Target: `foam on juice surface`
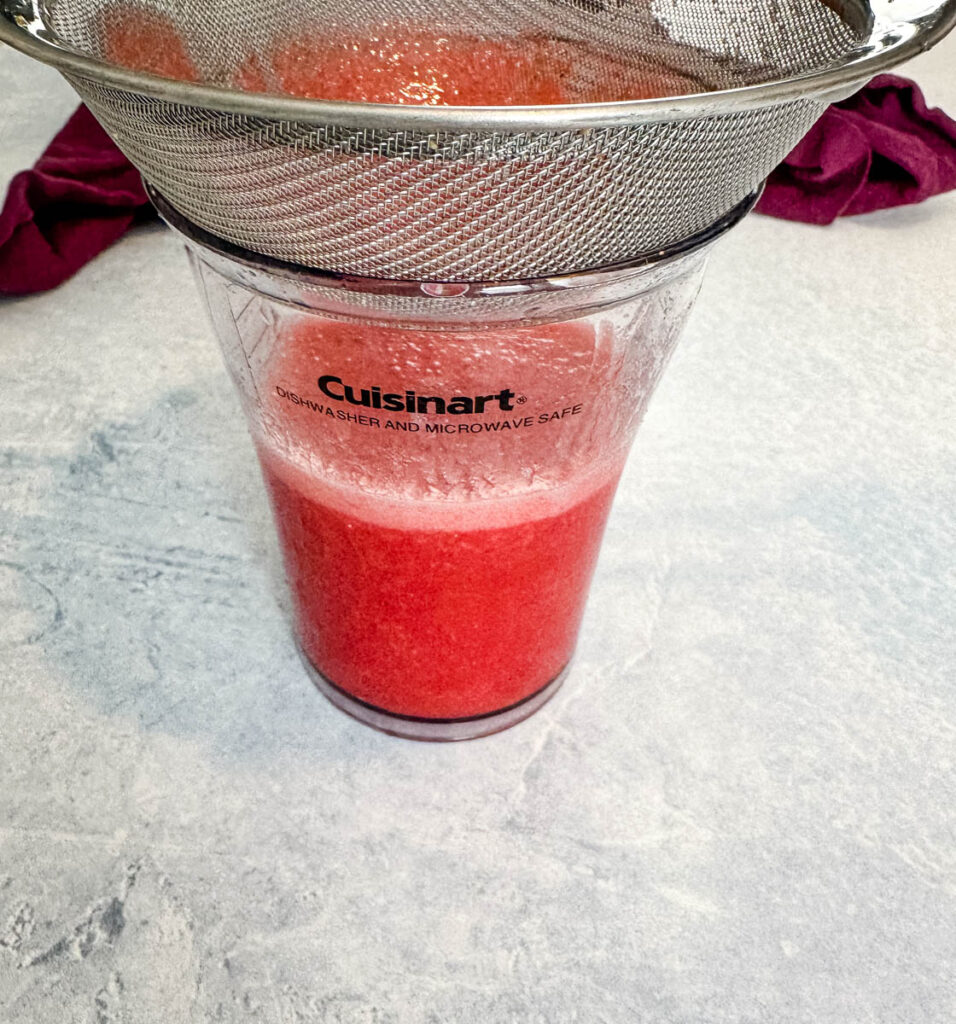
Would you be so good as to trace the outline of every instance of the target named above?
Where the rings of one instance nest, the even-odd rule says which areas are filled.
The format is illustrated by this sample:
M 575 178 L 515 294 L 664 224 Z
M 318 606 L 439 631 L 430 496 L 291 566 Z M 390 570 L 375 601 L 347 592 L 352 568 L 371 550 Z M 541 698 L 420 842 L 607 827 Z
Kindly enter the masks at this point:
M 629 443 L 637 404 L 622 383 L 619 349 L 609 331 L 585 321 L 480 331 L 429 331 L 354 324 L 315 317 L 295 317 L 270 330 L 253 348 L 262 443 L 294 471 L 313 481 L 316 498 L 364 518 L 412 525 L 426 521 L 431 529 L 453 528 L 494 515 L 499 522 L 548 516 L 578 500 L 581 490 L 595 489 L 617 474 Z M 452 414 L 449 409 L 477 407 L 483 398 L 484 410 Z

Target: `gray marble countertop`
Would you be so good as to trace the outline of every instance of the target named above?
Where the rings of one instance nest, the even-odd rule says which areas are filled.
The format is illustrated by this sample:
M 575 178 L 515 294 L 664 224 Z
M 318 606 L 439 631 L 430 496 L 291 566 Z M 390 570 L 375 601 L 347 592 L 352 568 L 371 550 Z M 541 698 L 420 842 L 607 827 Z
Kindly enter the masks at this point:
M 0 304 L 0 1020 L 19 1024 L 233 1022 L 377 1024 L 623 1022 L 951 1022 L 956 1019 L 956 572 L 956 368 L 956 193 L 923 204 L 818 229 L 752 216 L 717 248 L 689 331 L 644 423 L 612 516 L 574 672 L 552 704 L 515 730 L 469 744 L 426 746 L 375 734 L 336 711 L 313 689 L 291 645 L 278 557 L 251 445 L 178 242 L 159 226 L 137 230 L 54 293 Z M 0 187 L 37 155 L 76 102 L 55 74 L 5 50 L 0 53 Z M 909 66 L 933 102 L 956 112 L 956 38 Z

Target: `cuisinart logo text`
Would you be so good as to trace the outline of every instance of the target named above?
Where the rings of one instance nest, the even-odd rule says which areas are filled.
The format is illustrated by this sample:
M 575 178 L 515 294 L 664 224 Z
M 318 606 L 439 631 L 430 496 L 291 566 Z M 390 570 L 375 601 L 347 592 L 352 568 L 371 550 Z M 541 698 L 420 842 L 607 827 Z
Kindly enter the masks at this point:
M 333 375 L 324 375 L 318 379 L 318 386 L 322 393 L 332 400 L 375 409 L 422 414 L 432 413 L 436 414 L 467 415 L 486 413 L 488 403 L 498 403 L 497 408 L 503 411 L 512 411 L 514 407 L 515 392 L 506 388 L 495 394 L 468 396 L 455 395 L 450 398 L 419 395 L 413 390 L 407 390 L 403 393 L 384 393 L 380 387 L 360 388 L 357 394 L 354 388 L 344 383 L 341 378 Z

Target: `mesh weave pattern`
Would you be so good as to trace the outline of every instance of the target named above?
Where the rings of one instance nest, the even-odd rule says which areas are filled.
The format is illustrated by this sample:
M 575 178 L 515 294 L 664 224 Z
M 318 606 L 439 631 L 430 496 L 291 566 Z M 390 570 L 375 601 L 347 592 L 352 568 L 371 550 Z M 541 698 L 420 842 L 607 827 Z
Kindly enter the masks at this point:
M 306 266 L 369 276 L 426 280 L 487 280 L 542 276 L 604 266 L 677 242 L 705 228 L 749 195 L 819 117 L 826 103 L 812 95 L 781 104 L 684 119 L 641 120 L 622 126 L 533 131 L 365 129 L 228 113 L 132 93 L 73 74 L 70 81 L 132 161 L 180 212 L 208 231 L 246 249 Z M 482 6 L 457 0 L 375 0 L 317 5 L 304 0 L 272 5 L 245 0 L 227 0 L 201 5 L 152 0 L 148 7 L 174 20 L 204 81 L 227 85 L 239 61 L 268 53 L 280 24 L 282 39 L 312 32 L 361 32 L 386 21 L 488 39 L 534 33 L 587 45 L 580 73 L 610 101 L 624 99 L 638 78 L 661 68 L 685 77 L 702 93 L 811 72 L 841 63 L 865 40 L 864 26 L 849 24 L 822 0 L 514 0 Z M 61 46 L 102 57 L 102 27 L 112 8 L 101 0 L 52 0 L 46 20 Z M 621 81 L 621 60 L 634 68 L 635 82 Z

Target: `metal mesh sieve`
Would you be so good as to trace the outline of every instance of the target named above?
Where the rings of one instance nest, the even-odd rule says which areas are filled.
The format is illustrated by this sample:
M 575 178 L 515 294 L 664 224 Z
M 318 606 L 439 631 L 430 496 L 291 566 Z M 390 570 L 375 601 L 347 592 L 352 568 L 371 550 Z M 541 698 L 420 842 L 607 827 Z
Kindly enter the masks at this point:
M 847 95 L 876 73 L 930 46 L 956 22 L 956 0 L 505 0 L 493 6 L 453 0 L 296 0 L 280 3 L 222 0 L 200 5 L 173 0 L 1 0 L 0 38 L 60 68 L 130 159 L 180 213 L 207 231 L 245 249 L 309 267 L 392 279 L 481 281 L 537 277 L 604 266 L 667 247 L 706 228 L 752 193 L 834 99 Z M 251 59 L 265 66 L 281 41 L 411 34 L 427 24 L 429 33 L 483 40 L 549 39 L 572 49 L 574 86 L 587 104 L 528 107 L 425 107 L 325 101 L 238 91 L 233 85 Z M 174 23 L 203 84 L 173 81 L 108 63 L 103 38 L 110 21 L 133 9 Z M 684 94 L 649 100 L 629 99 L 660 78 L 681 83 Z

